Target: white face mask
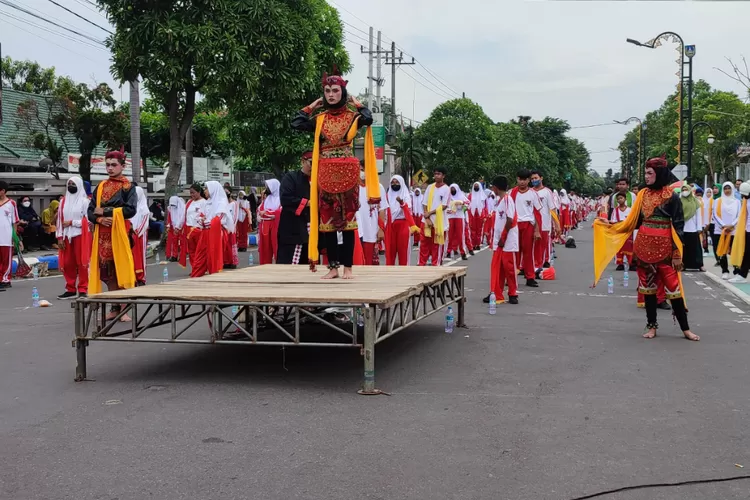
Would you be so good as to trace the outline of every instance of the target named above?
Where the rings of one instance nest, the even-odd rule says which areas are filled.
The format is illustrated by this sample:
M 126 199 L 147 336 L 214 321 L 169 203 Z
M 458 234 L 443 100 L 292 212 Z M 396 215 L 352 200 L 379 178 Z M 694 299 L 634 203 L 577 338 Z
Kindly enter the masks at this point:
M 363 181 L 365 180 L 365 174 L 364 172 L 360 172 L 360 180 Z
M 31 206 L 31 203 L 29 202 L 24 202 L 23 201 L 22 206 L 27 208 Z
M 681 196 L 684 197 L 688 197 L 690 196 L 690 192 L 688 191 L 681 191 Z

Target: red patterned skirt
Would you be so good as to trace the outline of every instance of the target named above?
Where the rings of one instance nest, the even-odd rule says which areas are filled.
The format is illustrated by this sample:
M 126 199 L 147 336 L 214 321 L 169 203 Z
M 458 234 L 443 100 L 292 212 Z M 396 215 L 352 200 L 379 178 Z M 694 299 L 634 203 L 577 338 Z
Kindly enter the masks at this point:
M 356 214 L 360 206 L 359 201 L 359 177 L 360 167 L 359 160 L 354 157 L 343 157 L 339 158 L 320 158 L 318 169 L 319 201 L 319 232 L 351 231 L 357 229 Z

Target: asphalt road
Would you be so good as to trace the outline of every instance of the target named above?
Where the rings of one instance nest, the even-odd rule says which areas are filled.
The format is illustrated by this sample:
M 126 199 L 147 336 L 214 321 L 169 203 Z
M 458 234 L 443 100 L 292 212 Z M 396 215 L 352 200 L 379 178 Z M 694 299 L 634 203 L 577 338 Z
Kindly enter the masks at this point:
M 750 472 L 750 441 L 748 432 L 750 308 L 694 275 L 685 278 L 692 328 L 703 337 L 700 343 L 685 341 L 667 313 L 660 316 L 660 337 L 650 341 L 640 338 L 646 314 L 635 307 L 635 276 L 625 290 L 618 272 L 616 294 L 606 295 L 606 283 L 591 291 L 591 232 L 577 231 L 578 249 L 558 249 L 558 279 L 532 291 L 522 285 L 521 305 L 501 305 L 497 316 L 491 317 L 481 299 L 487 292 L 490 252 L 483 252 L 468 260 L 467 328 L 445 335 L 441 318 L 429 319 L 379 345 L 376 351 L 376 385 L 392 396 L 364 397 L 356 394 L 362 375 L 361 359 L 357 351 L 92 343 L 88 351 L 91 382 L 73 383 L 72 314 L 67 303 L 54 300 L 52 308 L 30 309 L 32 281 L 19 283 L 0 297 L 0 499 L 100 500 L 181 499 L 500 499 L 567 500 L 604 490 L 632 485 L 728 477 Z M 684 487 L 645 489 L 599 497 L 611 500 L 656 499 L 747 499 L 750 495 L 749 480 Z M 37 280 L 42 296 L 49 299 L 62 292 L 61 278 Z M 169 265 L 171 279 L 182 275 L 178 267 Z M 151 280 L 161 272 L 151 267 Z

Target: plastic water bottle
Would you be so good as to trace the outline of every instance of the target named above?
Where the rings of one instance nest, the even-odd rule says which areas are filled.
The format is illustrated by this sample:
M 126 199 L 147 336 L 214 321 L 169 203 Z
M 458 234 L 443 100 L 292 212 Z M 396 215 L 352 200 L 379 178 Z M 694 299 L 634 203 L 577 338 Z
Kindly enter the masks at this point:
M 168 269 L 166 265 L 163 270 L 162 281 L 164 283 L 168 282 L 169 280 L 169 278 Z
M 236 318 L 239 311 L 239 307 L 237 305 L 233 305 L 232 308 L 232 317 L 233 319 Z
M 494 292 L 491 292 L 489 298 L 489 314 L 492 315 L 496 315 L 496 304 L 497 306 L 496 300 L 496 296 Z
M 608 290 L 608 294 L 613 294 L 614 292 L 614 280 L 612 275 L 610 275 L 607 282 Z
M 252 254 L 250 251 L 248 258 L 248 265 L 251 267 L 255 265 L 253 252 Z
M 356 318 L 357 326 L 361 328 L 365 327 L 364 326 L 364 318 L 363 313 L 361 308 L 357 308 L 356 311 Z
M 455 324 L 454 315 L 452 306 L 449 306 L 447 310 L 445 324 L 445 333 L 453 333 Z
M 37 287 L 33 287 L 32 292 L 32 307 L 39 307 L 39 302 L 40 298 L 39 293 Z
M 549 264 L 550 262 L 550 267 L 554 267 L 555 263 L 555 257 L 554 252 L 553 252 L 550 257 L 550 259 Z
M 155 262 L 158 263 L 161 261 L 159 252 L 156 252 L 155 255 Z
M 35 264 L 32 268 L 32 272 L 33 278 L 34 280 L 38 280 L 39 276 L 39 270 L 38 265 Z
M 629 286 L 629 273 L 627 269 L 624 271 L 623 278 L 623 286 L 624 288 L 628 288 Z

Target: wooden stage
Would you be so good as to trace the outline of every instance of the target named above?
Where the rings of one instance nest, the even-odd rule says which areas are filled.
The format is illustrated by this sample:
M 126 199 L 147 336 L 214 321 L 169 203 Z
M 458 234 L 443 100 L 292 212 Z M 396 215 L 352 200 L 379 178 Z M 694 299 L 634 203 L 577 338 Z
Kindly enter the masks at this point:
M 362 394 L 378 394 L 374 386 L 374 346 L 378 343 L 419 321 L 452 305 L 456 304 L 456 325 L 464 325 L 464 282 L 466 267 L 374 266 L 354 267 L 354 280 L 321 280 L 327 269 L 322 267 L 314 274 L 305 266 L 265 265 L 113 292 L 105 292 L 75 301 L 75 346 L 77 353 L 76 381 L 86 379 L 86 347 L 89 341 L 116 341 L 197 344 L 359 347 L 364 359 L 364 380 Z M 122 306 L 118 316 L 110 321 L 102 312 L 117 304 Z M 118 321 L 126 314 L 133 318 L 132 322 Z M 321 340 L 323 331 L 334 339 Z M 341 321 L 342 311 L 348 319 Z

